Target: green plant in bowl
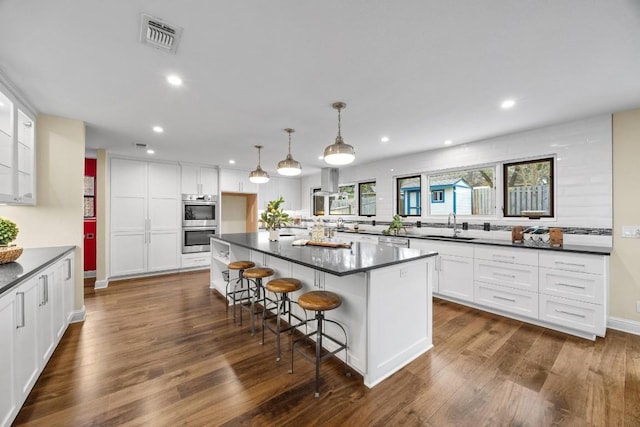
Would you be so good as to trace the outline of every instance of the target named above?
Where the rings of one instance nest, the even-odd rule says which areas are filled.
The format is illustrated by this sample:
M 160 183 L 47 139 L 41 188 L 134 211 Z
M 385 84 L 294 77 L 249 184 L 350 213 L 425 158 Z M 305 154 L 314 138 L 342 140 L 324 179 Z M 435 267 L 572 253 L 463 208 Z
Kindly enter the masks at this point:
M 8 219 L 0 217 L 0 245 L 8 245 L 17 238 L 19 230 L 16 224 L 12 221 Z

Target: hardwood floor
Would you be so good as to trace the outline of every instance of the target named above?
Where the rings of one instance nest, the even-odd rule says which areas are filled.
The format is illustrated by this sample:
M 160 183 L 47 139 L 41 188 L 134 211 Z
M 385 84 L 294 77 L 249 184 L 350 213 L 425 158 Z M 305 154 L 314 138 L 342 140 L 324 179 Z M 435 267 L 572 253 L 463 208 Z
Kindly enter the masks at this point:
M 606 338 L 592 342 L 439 300 L 434 300 L 434 348 L 373 389 L 366 389 L 360 376 L 345 376 L 341 363 L 328 361 L 321 366 L 321 397 L 313 398 L 314 382 L 313 365 L 297 354 L 294 375 L 287 374 L 291 354 L 284 350 L 281 365 L 275 364 L 275 338 L 267 332 L 265 345 L 248 333 L 248 321 L 240 329 L 226 312 L 223 298 L 208 288 L 208 272 L 195 272 L 111 283 L 109 288 L 95 291 L 85 287 L 86 322 L 71 325 L 17 417 L 16 425 L 73 426 L 277 425 L 282 426 L 323 425 L 349 426 L 372 425 L 461 426 L 640 425 L 640 337 L 609 330 Z

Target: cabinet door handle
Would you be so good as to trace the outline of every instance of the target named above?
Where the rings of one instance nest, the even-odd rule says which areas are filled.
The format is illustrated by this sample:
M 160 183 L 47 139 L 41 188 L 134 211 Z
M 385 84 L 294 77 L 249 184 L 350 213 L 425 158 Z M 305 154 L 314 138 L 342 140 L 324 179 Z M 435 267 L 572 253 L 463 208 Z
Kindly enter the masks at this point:
M 568 283 L 556 282 L 556 286 L 560 285 L 561 286 L 571 287 L 574 288 L 583 289 L 583 290 L 587 288 L 584 286 L 569 284 Z
M 44 305 L 45 305 L 45 291 L 46 275 L 42 275 L 41 277 L 40 275 L 42 290 L 41 295 L 41 299 L 39 303 L 39 305 L 40 307 Z
M 513 279 L 517 278 L 516 277 L 515 275 L 505 274 L 506 273 L 493 272 L 493 275 L 496 276 L 501 277 L 505 277 Z
M 557 309 L 555 309 L 556 312 L 565 314 L 573 316 L 582 318 L 586 318 L 586 316 L 582 314 L 570 312 L 568 311 Z
M 495 295 L 494 294 L 493 298 L 496 299 L 507 301 L 515 303 L 517 301 L 514 299 L 512 299 Z
M 21 297 L 20 298 L 21 302 L 20 303 L 20 313 L 21 311 L 20 317 L 21 321 L 19 322 L 21 323 L 16 326 L 17 330 L 19 328 L 25 327 L 25 309 L 24 304 L 25 300 L 24 299 L 25 297 L 24 292 L 17 292 L 16 295 Z
M 45 298 L 44 305 L 48 304 L 49 300 L 49 278 L 48 274 L 45 278 L 44 294 Z
M 70 280 L 72 276 L 71 267 L 71 260 L 72 259 L 68 258 L 65 260 L 67 263 L 67 278 L 66 276 L 65 280 Z
M 571 266 L 578 267 L 586 267 L 586 265 L 584 264 L 578 263 L 564 262 L 560 261 L 556 261 L 556 264 Z

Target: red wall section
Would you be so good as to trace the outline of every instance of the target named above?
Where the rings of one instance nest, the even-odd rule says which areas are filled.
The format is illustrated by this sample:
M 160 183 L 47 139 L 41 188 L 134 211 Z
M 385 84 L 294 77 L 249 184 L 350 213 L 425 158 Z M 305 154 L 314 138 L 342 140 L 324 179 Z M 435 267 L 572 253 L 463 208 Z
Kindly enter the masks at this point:
M 96 218 L 84 219 L 84 271 L 96 271 Z M 96 159 L 85 158 L 85 176 L 89 176 L 96 177 L 97 165 Z M 95 196 L 94 198 L 94 204 L 95 202 Z

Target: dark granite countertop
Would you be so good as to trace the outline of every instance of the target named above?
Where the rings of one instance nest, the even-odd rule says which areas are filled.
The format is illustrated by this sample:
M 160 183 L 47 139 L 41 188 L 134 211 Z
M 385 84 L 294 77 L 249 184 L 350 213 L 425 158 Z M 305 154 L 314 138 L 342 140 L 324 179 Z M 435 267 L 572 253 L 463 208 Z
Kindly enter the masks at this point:
M 437 252 L 424 252 L 417 249 L 400 248 L 388 246 L 354 243 L 350 249 L 342 248 L 332 248 L 312 246 L 293 246 L 292 243 L 297 237 L 282 237 L 276 242 L 269 242 L 267 233 L 241 233 L 237 234 L 224 234 L 211 237 L 233 244 L 260 252 L 334 275 L 341 276 L 363 272 L 396 264 L 408 262 L 437 255 Z
M 561 252 L 568 252 L 601 255 L 610 255 L 613 248 L 607 247 L 584 245 L 578 245 L 566 244 L 561 247 L 551 247 L 547 245 L 530 241 L 526 241 L 523 243 L 513 243 L 507 240 L 475 238 L 469 240 L 444 236 L 425 236 L 400 234 L 398 237 L 414 239 L 453 242 L 464 244 L 472 243 L 470 244 L 490 245 L 504 247 L 545 250 Z M 373 232 L 359 232 L 344 230 L 338 230 L 339 233 L 347 235 L 352 234 L 372 235 L 377 236 L 383 236 L 383 233 Z
M 58 247 L 30 248 L 25 248 L 20 257 L 14 262 L 0 265 L 0 295 L 8 291 L 15 286 L 32 276 L 40 270 L 47 267 L 74 249 L 74 246 L 62 246 Z

